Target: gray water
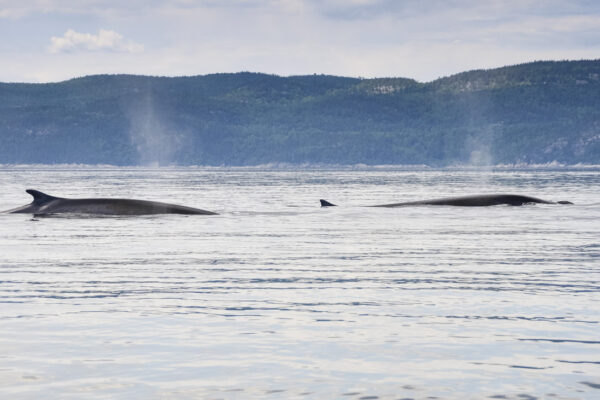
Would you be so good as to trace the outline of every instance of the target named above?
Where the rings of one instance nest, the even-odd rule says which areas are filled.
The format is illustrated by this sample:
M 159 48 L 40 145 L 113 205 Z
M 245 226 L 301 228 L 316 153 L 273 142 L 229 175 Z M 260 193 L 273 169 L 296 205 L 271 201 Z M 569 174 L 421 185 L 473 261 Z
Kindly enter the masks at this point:
M 600 399 L 600 169 L 415 170 L 395 168 L 312 170 L 161 168 L 35 167 L 3 167 L 0 171 L 0 210 L 31 202 L 24 189 L 33 188 L 62 197 L 127 197 L 170 202 L 220 212 L 219 216 L 69 217 L 39 217 L 0 213 L 0 398 L 131 399 L 374 399 L 429 398 Z M 525 194 L 551 200 L 573 200 L 574 206 L 544 205 L 474 208 L 429 206 L 389 209 L 359 207 L 363 205 L 414 200 L 450 195 L 500 192 Z M 319 208 L 320 197 L 341 205 L 334 208 Z

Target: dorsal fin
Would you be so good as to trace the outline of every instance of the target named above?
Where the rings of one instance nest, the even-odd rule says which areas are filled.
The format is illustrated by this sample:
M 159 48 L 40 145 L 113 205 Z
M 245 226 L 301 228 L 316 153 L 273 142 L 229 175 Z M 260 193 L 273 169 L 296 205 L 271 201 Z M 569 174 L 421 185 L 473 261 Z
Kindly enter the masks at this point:
M 321 207 L 327 207 L 336 206 L 336 205 L 331 203 L 326 200 L 322 199 L 320 199 Z
M 34 199 L 33 204 L 38 205 L 42 205 L 51 201 L 57 199 L 57 197 L 51 196 L 39 191 L 32 189 L 27 189 L 26 192 L 31 195 L 32 195 Z

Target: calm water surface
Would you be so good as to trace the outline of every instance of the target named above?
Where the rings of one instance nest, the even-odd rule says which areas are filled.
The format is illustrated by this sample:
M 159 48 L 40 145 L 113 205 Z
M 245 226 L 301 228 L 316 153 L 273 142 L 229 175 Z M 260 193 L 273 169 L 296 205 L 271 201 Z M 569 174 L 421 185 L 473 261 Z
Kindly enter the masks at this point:
M 72 217 L 34 218 L 30 215 L 0 215 L 0 397 L 8 399 L 72 398 L 171 399 L 423 399 L 427 398 L 600 399 L 600 169 L 450 170 L 365 169 L 307 170 L 169 168 L 3 167 L 0 171 L 0 210 L 31 202 L 24 189 L 34 188 L 63 197 L 128 197 L 171 202 L 219 212 L 220 216 Z M 459 207 L 363 208 L 359 206 L 452 195 L 497 192 L 525 194 L 552 200 L 572 200 L 575 206 L 542 205 L 515 207 L 463 208 Z M 320 209 L 319 198 L 338 203 L 340 207 Z

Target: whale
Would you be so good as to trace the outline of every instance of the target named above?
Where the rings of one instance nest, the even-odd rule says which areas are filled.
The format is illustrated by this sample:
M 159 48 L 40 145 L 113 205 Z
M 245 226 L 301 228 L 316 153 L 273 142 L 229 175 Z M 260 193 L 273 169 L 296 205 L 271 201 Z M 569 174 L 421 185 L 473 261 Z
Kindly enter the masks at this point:
M 131 199 L 107 198 L 84 198 L 76 199 L 55 197 L 33 189 L 27 189 L 26 192 L 33 196 L 33 201 L 29 204 L 20 207 L 5 211 L 3 213 L 20 213 L 40 215 L 65 214 L 110 215 L 142 215 L 165 214 L 206 215 L 217 215 L 217 213 L 196 208 L 166 203 L 152 201 Z
M 529 196 L 510 194 L 484 194 L 480 195 L 471 195 L 424 200 L 404 202 L 367 206 L 370 207 L 382 207 L 389 208 L 413 206 L 451 206 L 476 207 L 502 205 L 520 206 L 528 204 L 574 204 L 569 201 L 561 201 L 553 202 Z M 322 207 L 330 207 L 337 205 L 321 198 L 320 202 Z

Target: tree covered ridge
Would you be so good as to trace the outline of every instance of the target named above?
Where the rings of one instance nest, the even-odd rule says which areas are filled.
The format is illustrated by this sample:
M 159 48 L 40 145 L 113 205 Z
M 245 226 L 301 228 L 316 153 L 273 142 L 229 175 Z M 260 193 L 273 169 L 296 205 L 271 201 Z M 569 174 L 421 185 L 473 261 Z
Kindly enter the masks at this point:
M 422 164 L 437 165 L 530 162 L 599 163 L 600 156 L 600 60 L 585 61 L 544 61 L 492 69 L 465 72 L 426 83 L 404 78 L 365 79 L 318 75 L 284 77 L 248 72 L 182 77 L 156 77 L 129 75 L 98 75 L 45 84 L 0 83 L 0 163 L 104 163 L 120 165 L 155 164 L 251 165 L 275 162 L 342 164 Z

